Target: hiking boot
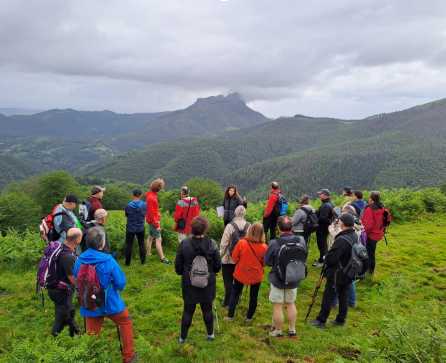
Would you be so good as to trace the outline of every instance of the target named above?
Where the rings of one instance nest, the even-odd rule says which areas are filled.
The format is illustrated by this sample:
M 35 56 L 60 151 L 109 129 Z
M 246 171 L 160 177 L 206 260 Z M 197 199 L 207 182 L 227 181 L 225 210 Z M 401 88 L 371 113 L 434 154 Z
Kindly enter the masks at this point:
M 147 263 L 145 262 L 141 262 L 142 267 L 143 266 L 147 265 Z
M 210 337 L 208 334 L 207 339 L 207 341 L 210 342 L 214 342 L 215 341 L 215 337 L 213 333 Z
M 244 318 L 246 324 L 247 323 L 252 323 L 253 319 L 252 318 L 250 319 L 247 317 Z
M 354 305 L 349 305 L 349 308 L 355 308 L 358 306 Z
M 227 305 L 223 299 L 221 302 L 220 300 L 220 304 L 222 308 L 226 308 L 230 306 L 229 305 L 228 303 Z
M 321 262 L 318 262 L 314 264 L 311 266 L 318 268 L 323 266 L 325 264 Z
M 269 330 L 268 335 L 275 337 L 279 339 L 283 339 L 283 334 L 281 330 L 276 330 L 276 329 L 272 331 L 270 331 Z
M 331 323 L 334 325 L 343 327 L 345 324 L 344 322 L 340 322 L 334 319 L 330 321 L 332 322 Z
M 134 355 L 133 356 L 129 362 L 130 363 L 140 362 L 139 361 L 139 356 L 136 354 Z
M 160 262 L 165 264 L 170 265 L 173 263 L 166 258 L 163 259 L 161 259 Z
M 229 323 L 233 323 L 233 319 L 235 318 L 231 318 L 227 316 L 225 316 L 224 319 L 226 321 Z
M 319 328 L 326 328 L 326 323 L 320 322 L 320 321 L 316 319 L 314 320 L 309 322 L 308 324 L 314 327 Z
M 296 330 L 294 330 L 288 329 L 288 336 L 293 339 L 296 339 L 297 337 L 297 335 Z
M 186 342 L 186 338 L 184 341 L 180 336 L 178 339 L 178 343 L 182 344 Z

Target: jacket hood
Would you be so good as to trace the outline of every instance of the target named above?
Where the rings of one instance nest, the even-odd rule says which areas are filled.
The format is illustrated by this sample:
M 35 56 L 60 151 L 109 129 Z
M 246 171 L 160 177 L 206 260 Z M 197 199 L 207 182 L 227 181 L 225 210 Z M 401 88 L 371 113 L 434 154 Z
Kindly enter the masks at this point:
M 357 220 L 356 218 L 354 226 L 355 231 L 359 231 L 359 232 L 363 230 L 364 228 L 364 227 L 358 218 Z
M 130 208 L 136 209 L 141 207 L 143 204 L 144 203 L 140 200 L 138 201 L 133 201 L 128 204 Z
M 96 250 L 89 248 L 79 256 L 78 260 L 79 259 L 81 263 L 86 264 L 92 264 L 105 262 L 113 258 L 114 258 L 115 254 L 111 255 L 112 254 L 106 254 Z
M 378 209 L 383 209 L 384 207 L 384 205 L 380 202 L 376 202 L 372 204 L 371 203 L 370 207 L 375 210 Z

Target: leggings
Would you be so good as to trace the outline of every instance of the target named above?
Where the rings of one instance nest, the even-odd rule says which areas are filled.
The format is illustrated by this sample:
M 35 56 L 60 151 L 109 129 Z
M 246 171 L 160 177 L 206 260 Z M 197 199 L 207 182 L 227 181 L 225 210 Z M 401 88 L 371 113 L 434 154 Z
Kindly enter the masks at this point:
M 196 304 L 191 304 L 184 302 L 184 308 L 181 325 L 181 339 L 185 340 L 187 337 L 188 331 L 192 323 L 192 319 L 196 308 Z M 208 336 L 213 334 L 213 320 L 212 303 L 200 303 L 201 309 L 203 314 L 203 318 L 207 331 Z
M 244 285 L 236 279 L 234 279 L 234 285 L 231 296 L 229 309 L 228 314 L 228 318 L 233 318 L 235 311 L 237 303 L 241 294 L 242 294 Z M 258 296 L 259 290 L 261 282 L 256 284 L 250 285 L 250 293 L 249 308 L 246 317 L 251 320 L 257 308 Z

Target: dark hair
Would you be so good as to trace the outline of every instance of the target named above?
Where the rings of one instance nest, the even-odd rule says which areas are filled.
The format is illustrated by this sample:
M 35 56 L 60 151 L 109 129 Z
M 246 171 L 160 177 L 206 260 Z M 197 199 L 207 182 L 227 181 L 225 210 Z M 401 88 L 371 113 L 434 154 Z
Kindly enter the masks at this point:
M 105 233 L 102 227 L 93 227 L 87 231 L 87 233 L 85 237 L 87 247 L 95 250 L 99 250 L 101 248 L 102 244 L 105 240 Z
M 192 235 L 196 236 L 203 235 L 209 230 L 210 226 L 208 219 L 203 215 L 199 215 L 194 218 L 190 223 L 190 224 Z
M 362 191 L 358 190 L 357 189 L 354 193 L 355 196 L 360 200 L 364 199 L 363 198 L 363 194 Z
M 250 242 L 255 243 L 264 243 L 265 241 L 265 237 L 264 228 L 262 224 L 258 222 L 254 222 L 249 228 L 246 235 L 246 239 Z
M 296 209 L 297 210 L 303 206 L 305 204 L 309 204 L 310 200 L 310 197 L 307 195 L 305 194 L 301 197 L 300 202 Z
M 189 196 L 190 192 L 190 190 L 187 186 L 183 186 L 181 189 L 181 194 L 183 194 L 185 196 Z
M 224 199 L 226 200 L 230 199 L 229 191 L 230 189 L 234 189 L 234 193 L 233 198 L 238 199 L 240 199 L 240 197 L 237 191 L 237 190 L 236 186 L 231 184 L 227 187 L 224 195 Z
M 153 181 L 150 186 L 150 190 L 155 193 L 157 193 L 163 189 L 164 185 L 164 181 L 161 179 L 157 179 Z
M 373 202 L 379 202 L 381 197 L 381 195 L 379 191 L 372 191 L 371 193 L 370 191 L 369 198 L 373 200 Z
M 275 190 L 277 190 L 279 187 L 277 182 L 272 182 L 271 184 L 271 188 Z
M 293 231 L 292 230 L 293 226 L 292 224 L 292 220 L 289 216 L 283 215 L 285 216 L 280 216 L 278 219 L 278 223 L 279 229 L 283 232 Z

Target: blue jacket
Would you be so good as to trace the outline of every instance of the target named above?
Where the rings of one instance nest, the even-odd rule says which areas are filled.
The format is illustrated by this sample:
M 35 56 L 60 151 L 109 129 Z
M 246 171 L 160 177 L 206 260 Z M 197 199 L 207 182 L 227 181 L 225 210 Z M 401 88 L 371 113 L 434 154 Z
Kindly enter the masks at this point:
M 125 215 L 127 218 L 127 231 L 133 233 L 138 233 L 143 231 L 145 227 L 145 217 L 147 210 L 147 203 L 140 201 L 133 201 L 126 205 L 125 210 Z
M 361 209 L 365 208 L 367 205 L 367 203 L 363 200 L 359 200 L 357 201 L 350 204 L 350 205 L 354 207 L 358 216 L 359 218 L 360 216 Z
M 118 290 L 122 291 L 124 289 L 126 282 L 125 276 L 122 270 L 114 258 L 114 255 L 106 254 L 90 248 L 81 255 L 75 262 L 74 274 L 77 281 L 78 272 L 82 264 L 94 264 L 98 263 L 96 270 L 100 284 L 102 289 L 107 289 L 106 294 L 106 304 L 97 310 L 100 311 L 92 310 L 87 310 L 82 307 L 80 308 L 81 316 L 86 317 L 92 317 L 110 314 L 119 314 L 125 309 L 125 305 L 119 294 Z

